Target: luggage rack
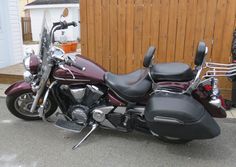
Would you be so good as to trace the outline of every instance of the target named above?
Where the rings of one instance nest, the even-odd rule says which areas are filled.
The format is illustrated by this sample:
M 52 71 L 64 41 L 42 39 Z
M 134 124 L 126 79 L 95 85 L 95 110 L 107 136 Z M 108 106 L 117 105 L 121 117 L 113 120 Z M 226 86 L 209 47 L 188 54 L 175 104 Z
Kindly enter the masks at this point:
M 203 77 L 203 78 L 210 77 L 231 77 L 236 75 L 236 63 L 229 64 L 217 63 L 208 62 L 204 63 L 206 64 L 205 68 L 208 68 L 208 70 L 204 76 Z

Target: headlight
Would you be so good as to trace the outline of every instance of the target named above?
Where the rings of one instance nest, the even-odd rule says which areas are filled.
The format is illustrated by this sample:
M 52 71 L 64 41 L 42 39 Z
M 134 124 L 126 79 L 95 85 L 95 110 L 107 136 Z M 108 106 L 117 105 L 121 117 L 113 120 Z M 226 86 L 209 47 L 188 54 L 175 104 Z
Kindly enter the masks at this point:
M 30 57 L 26 57 L 23 61 L 23 62 L 25 69 L 33 74 L 36 74 L 41 66 L 42 62 L 40 58 L 39 57 L 35 55 L 31 55 Z

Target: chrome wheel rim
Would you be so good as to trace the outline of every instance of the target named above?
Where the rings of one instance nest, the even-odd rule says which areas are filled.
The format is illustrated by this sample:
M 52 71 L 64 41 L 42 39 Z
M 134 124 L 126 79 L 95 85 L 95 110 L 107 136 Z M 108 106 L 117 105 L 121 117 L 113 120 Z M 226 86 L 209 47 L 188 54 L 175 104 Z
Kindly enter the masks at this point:
M 36 110 L 34 112 L 30 112 L 30 110 L 34 100 L 33 95 L 32 93 L 24 93 L 17 97 L 14 103 L 14 106 L 17 111 L 18 112 L 23 115 L 29 117 L 39 117 L 39 112 L 38 114 L 37 110 L 39 106 L 37 106 Z M 50 110 L 51 104 L 50 100 L 47 100 L 45 107 L 45 113 L 46 113 Z

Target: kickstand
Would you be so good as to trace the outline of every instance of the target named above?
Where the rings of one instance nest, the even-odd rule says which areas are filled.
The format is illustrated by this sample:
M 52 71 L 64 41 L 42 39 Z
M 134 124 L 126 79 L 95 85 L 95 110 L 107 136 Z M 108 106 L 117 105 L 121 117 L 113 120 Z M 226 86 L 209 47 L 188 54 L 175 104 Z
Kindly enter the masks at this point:
M 87 139 L 92 132 L 98 127 L 98 124 L 93 124 L 91 129 L 86 135 L 79 143 L 74 146 L 73 147 L 72 149 L 74 150 L 78 148 L 82 143 L 83 142 Z

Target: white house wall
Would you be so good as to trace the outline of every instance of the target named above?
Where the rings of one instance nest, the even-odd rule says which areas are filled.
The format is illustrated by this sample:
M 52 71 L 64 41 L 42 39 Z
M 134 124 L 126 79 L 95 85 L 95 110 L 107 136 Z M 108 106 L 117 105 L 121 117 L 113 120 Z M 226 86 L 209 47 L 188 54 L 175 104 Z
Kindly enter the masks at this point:
M 23 55 L 23 51 L 22 47 L 23 45 L 21 31 L 21 27 L 19 14 L 18 7 L 18 0 L 9 0 L 7 1 L 1 1 L 0 10 L 1 29 L 0 30 L 0 68 L 18 63 L 22 61 Z
M 41 31 L 41 27 L 45 10 L 50 13 L 50 18 L 46 18 L 51 20 L 51 23 L 60 21 L 60 17 L 64 9 L 64 8 L 60 7 L 62 8 L 53 8 L 41 9 L 43 8 L 37 9 L 30 9 L 31 24 L 32 34 L 33 41 L 39 41 L 40 38 L 39 38 Z M 80 26 L 79 26 L 75 28 L 74 27 L 70 27 L 66 30 L 64 30 L 68 41 L 73 41 L 80 37 Z M 66 16 L 66 21 L 69 22 L 74 21 L 78 22 L 79 20 L 79 11 L 77 7 L 69 7 L 69 14 L 67 18 Z M 55 39 L 58 40 L 60 39 L 61 31 L 57 31 L 55 35 Z

